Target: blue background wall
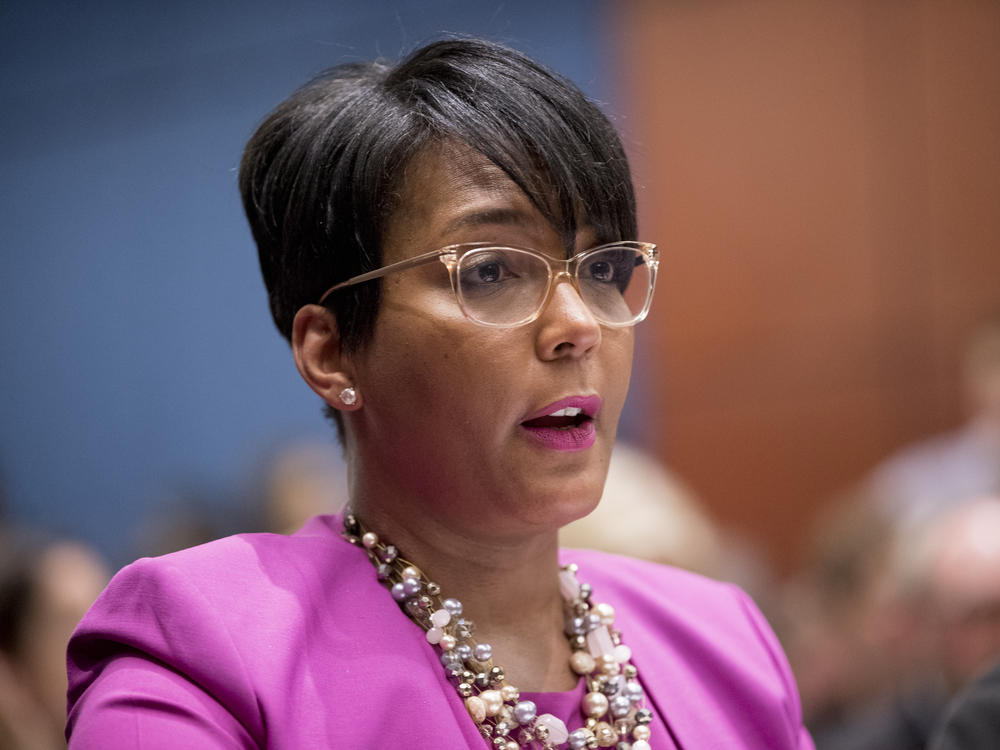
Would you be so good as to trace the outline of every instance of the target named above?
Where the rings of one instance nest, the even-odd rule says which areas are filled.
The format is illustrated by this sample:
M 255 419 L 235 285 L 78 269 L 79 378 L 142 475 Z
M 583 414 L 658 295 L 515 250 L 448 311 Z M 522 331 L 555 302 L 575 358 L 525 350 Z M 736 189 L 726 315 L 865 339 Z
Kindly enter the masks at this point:
M 136 528 L 182 485 L 213 497 L 214 511 L 237 528 L 261 458 L 284 439 L 309 435 L 335 443 L 317 400 L 301 382 L 270 320 L 252 242 L 239 205 L 235 174 L 242 146 L 264 114 L 301 83 L 324 68 L 346 60 L 384 56 L 391 59 L 445 32 L 481 35 L 516 46 L 570 77 L 597 99 L 614 100 L 601 2 L 577 0 L 537 2 L 255 2 L 7 2 L 0 12 L 0 199 L 4 253 L 0 282 L 0 469 L 7 517 L 74 535 L 97 545 L 115 565 L 128 561 Z

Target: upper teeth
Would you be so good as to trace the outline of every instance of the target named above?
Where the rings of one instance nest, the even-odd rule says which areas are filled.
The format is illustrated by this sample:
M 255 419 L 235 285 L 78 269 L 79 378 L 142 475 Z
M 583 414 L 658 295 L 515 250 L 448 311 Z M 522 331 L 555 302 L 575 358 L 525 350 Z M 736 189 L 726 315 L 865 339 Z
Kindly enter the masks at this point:
M 550 416 L 561 417 L 575 417 L 581 413 L 582 409 L 578 407 L 567 407 L 551 413 Z

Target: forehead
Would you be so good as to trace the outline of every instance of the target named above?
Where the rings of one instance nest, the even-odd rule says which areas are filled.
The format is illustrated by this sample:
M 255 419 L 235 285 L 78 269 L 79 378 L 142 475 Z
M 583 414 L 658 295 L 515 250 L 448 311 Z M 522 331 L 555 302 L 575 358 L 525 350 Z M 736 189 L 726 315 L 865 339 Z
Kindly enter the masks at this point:
M 427 190 L 443 189 L 448 193 L 476 191 L 485 191 L 502 197 L 510 190 L 521 192 L 503 170 L 478 151 L 460 142 L 453 141 L 431 142 L 419 150 L 410 161 L 405 170 L 402 185 L 403 196 L 412 203 L 420 203 L 422 198 L 428 198 Z
M 450 244 L 473 241 L 529 245 L 552 241 L 557 232 L 522 190 L 495 164 L 480 153 L 461 143 L 446 142 L 427 145 L 417 152 L 407 165 L 396 192 L 395 208 L 388 216 L 383 237 L 383 262 L 387 263 Z

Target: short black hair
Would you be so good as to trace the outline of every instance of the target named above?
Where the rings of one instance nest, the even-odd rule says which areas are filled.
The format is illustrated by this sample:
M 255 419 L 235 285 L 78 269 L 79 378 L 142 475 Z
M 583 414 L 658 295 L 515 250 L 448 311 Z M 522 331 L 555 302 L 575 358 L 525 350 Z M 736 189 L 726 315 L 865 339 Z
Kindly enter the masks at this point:
M 330 69 L 295 92 L 264 120 L 245 148 L 239 179 L 244 208 L 255 240 L 272 315 L 281 334 L 290 341 L 294 316 L 303 305 L 317 302 L 324 291 L 337 283 L 380 266 L 382 233 L 393 210 L 400 178 L 416 152 L 430 143 L 456 141 L 471 147 L 502 169 L 561 234 L 570 239 L 584 220 L 602 241 L 636 239 L 635 198 L 628 164 L 620 139 L 606 116 L 574 84 L 507 46 L 481 40 L 449 38 L 422 47 L 393 67 L 382 62 L 348 63 Z M 380 282 L 352 286 L 330 296 L 326 304 L 335 316 L 344 351 L 357 351 L 370 339 L 379 307 Z

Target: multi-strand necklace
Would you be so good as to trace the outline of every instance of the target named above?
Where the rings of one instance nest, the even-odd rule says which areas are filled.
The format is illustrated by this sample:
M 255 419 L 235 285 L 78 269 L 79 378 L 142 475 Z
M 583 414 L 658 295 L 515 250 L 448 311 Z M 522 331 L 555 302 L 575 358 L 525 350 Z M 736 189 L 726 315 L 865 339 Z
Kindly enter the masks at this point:
M 406 614 L 425 631 L 426 640 L 439 651 L 442 665 L 483 737 L 497 750 L 539 747 L 547 750 L 565 745 L 574 750 L 609 747 L 636 750 L 648 750 L 652 712 L 643 705 L 643 688 L 639 682 L 629 647 L 622 643 L 619 631 L 613 628 L 614 610 L 610 605 L 591 602 L 591 586 L 577 582 L 575 565 L 562 566 L 558 574 L 566 618 L 565 632 L 571 648 L 570 666 L 573 672 L 586 678 L 587 690 L 581 706 L 586 725 L 570 732 L 563 721 L 550 713 L 539 714 L 534 701 L 522 700 L 517 688 L 507 682 L 503 667 L 494 662 L 491 645 L 474 640 L 474 623 L 463 615 L 462 603 L 453 598 L 444 598 L 439 586 L 427 578 L 417 566 L 405 559 L 397 548 L 363 526 L 353 512 L 344 513 L 344 539 L 366 550 L 380 580 Z

